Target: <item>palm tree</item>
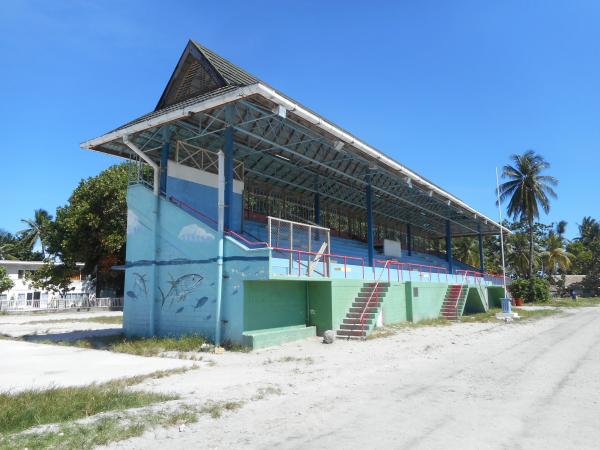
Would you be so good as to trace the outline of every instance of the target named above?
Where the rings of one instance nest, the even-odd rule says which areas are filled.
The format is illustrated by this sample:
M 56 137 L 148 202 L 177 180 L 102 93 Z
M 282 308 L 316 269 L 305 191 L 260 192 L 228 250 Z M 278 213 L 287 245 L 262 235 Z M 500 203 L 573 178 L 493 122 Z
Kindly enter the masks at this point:
M 584 244 L 588 244 L 600 236 L 600 225 L 594 218 L 587 216 L 583 218 L 582 222 L 579 226 L 579 236 L 578 240 L 582 241 Z
M 558 268 L 563 270 L 569 268 L 575 255 L 573 255 L 565 250 L 563 241 L 561 237 L 551 232 L 548 238 L 547 249 L 542 254 L 542 256 L 546 262 L 548 268 L 548 272 L 551 274 Z
M 502 176 L 509 179 L 499 186 L 499 194 L 501 203 L 509 199 L 507 211 L 509 216 L 526 222 L 528 226 L 529 242 L 529 260 L 528 275 L 533 285 L 534 243 L 534 220 L 539 217 L 540 208 L 547 214 L 550 209 L 550 197 L 557 198 L 556 193 L 553 188 L 558 185 L 558 180 L 550 175 L 541 175 L 544 170 L 549 168 L 550 164 L 540 155 L 536 154 L 532 149 L 521 155 L 513 154 L 511 158 L 513 165 L 504 165 Z
M 49 222 L 52 222 L 52 217 L 45 209 L 38 209 L 34 211 L 34 219 L 22 219 L 21 221 L 29 227 L 23 230 L 18 233 L 25 248 L 32 250 L 37 242 L 40 241 L 43 256 L 45 257 L 44 232 Z
M 559 221 L 556 227 L 556 231 L 558 235 L 561 239 L 563 238 L 565 231 L 566 233 L 566 228 L 568 224 L 568 222 L 564 220 L 560 220 L 562 221 Z
M 476 240 L 472 238 L 465 237 L 457 240 L 453 251 L 453 255 L 457 258 L 456 259 L 464 263 L 473 267 L 477 267 L 479 264 L 479 249 L 478 244 Z
M 507 253 L 507 262 L 512 271 L 519 276 L 525 276 L 528 272 L 530 258 L 528 248 L 529 244 L 527 235 L 523 233 L 516 233 L 507 237 L 506 247 Z M 537 252 L 533 254 L 534 262 L 538 263 L 539 258 Z

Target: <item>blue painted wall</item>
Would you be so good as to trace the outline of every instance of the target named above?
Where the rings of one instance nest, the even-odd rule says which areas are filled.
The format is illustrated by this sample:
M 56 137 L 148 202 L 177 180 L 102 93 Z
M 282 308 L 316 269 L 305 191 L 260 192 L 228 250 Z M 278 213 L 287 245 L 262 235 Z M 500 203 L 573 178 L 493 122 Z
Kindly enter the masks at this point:
M 157 197 L 143 185 L 133 185 L 128 190 L 128 215 L 124 318 L 124 332 L 130 336 L 200 334 L 213 340 L 215 331 L 218 238 L 214 230 L 167 200 Z M 222 314 L 223 339 L 240 343 L 243 330 L 243 298 L 244 280 L 268 279 L 268 249 L 249 250 L 227 237 L 225 242 Z
M 217 188 L 169 176 L 167 180 L 167 197 L 172 196 L 180 200 L 198 210 L 212 219 L 217 220 L 218 214 L 218 190 Z M 242 228 L 242 195 L 234 192 L 232 200 L 232 207 L 234 210 L 230 227 L 233 231 L 240 232 Z

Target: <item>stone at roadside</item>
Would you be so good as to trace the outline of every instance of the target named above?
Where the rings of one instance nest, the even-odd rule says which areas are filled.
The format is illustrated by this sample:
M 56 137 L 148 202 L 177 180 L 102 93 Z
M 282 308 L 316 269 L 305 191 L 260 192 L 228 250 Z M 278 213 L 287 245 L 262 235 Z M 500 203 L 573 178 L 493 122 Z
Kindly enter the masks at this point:
M 323 343 L 326 344 L 332 344 L 335 340 L 335 332 L 332 330 L 328 330 L 324 332 L 323 337 Z

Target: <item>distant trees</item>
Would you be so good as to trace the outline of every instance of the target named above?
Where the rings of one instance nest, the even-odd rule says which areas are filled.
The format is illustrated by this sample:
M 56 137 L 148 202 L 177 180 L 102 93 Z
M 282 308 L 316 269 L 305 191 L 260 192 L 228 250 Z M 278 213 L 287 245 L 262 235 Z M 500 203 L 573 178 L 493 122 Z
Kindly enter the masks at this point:
M 528 278 L 532 278 L 534 273 L 534 221 L 539 218 L 540 209 L 547 213 L 550 209 L 550 198 L 556 198 L 557 196 L 554 190 L 558 183 L 558 179 L 542 173 L 551 166 L 542 156 L 537 154 L 531 149 L 521 155 L 515 154 L 510 157 L 514 165 L 505 165 L 501 175 L 508 180 L 499 186 L 499 196 L 501 202 L 508 201 L 507 212 L 513 219 L 517 219 L 528 224 L 529 244 L 528 269 Z
M 40 269 L 28 275 L 28 279 L 34 287 L 58 291 L 63 291 L 68 287 L 72 274 L 77 271 L 76 262 L 84 262 L 83 272 L 93 277 L 97 283 L 112 288 L 119 293 L 122 289 L 122 273 L 111 270 L 112 266 L 124 263 L 126 235 L 126 195 L 128 179 L 128 163 L 111 166 L 98 175 L 81 181 L 73 192 L 66 205 L 57 208 L 55 219 L 44 210 L 36 210 L 33 219 L 23 219 L 28 227 L 9 240 L 9 245 L 5 247 L 8 256 L 20 256 L 14 249 L 32 249 L 37 241 L 42 245 L 42 255 L 48 263 Z M 0 239 L 0 252 L 4 248 Z
M 3 230 L 0 230 L 0 259 L 11 260 L 15 260 L 38 261 L 43 259 L 42 253 L 37 251 L 29 246 L 27 242 L 24 242 L 20 235 L 14 235 Z
M 1 293 L 13 287 L 13 282 L 8 276 L 6 270 L 3 266 L 0 266 L 0 293 Z
M 45 259 L 45 244 L 44 240 L 46 235 L 46 230 L 52 220 L 52 216 L 48 212 L 43 209 L 38 209 L 34 211 L 34 219 L 22 219 L 21 221 L 27 225 L 27 228 L 19 232 L 21 242 L 23 246 L 33 252 L 35 245 L 39 240 L 43 256 Z

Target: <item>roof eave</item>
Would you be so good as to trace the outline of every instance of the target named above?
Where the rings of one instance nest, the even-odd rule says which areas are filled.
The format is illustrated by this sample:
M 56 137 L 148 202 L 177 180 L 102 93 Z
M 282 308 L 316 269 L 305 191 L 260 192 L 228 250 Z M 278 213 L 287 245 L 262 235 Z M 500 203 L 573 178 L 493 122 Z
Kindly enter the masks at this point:
M 471 213 L 478 219 L 493 225 L 512 235 L 511 231 L 479 212 L 448 192 L 437 186 L 401 164 L 320 116 L 288 98 L 275 90 L 261 83 L 257 83 L 249 86 L 244 86 L 209 99 L 177 108 L 170 111 L 116 130 L 94 139 L 83 142 L 80 146 L 85 149 L 98 150 L 101 145 L 147 129 L 159 126 L 182 118 L 197 113 L 245 98 L 254 95 L 259 95 L 286 108 L 289 112 L 316 126 L 357 150 L 369 155 L 383 165 L 404 175 L 409 177 L 415 182 L 436 193 L 457 206 Z

